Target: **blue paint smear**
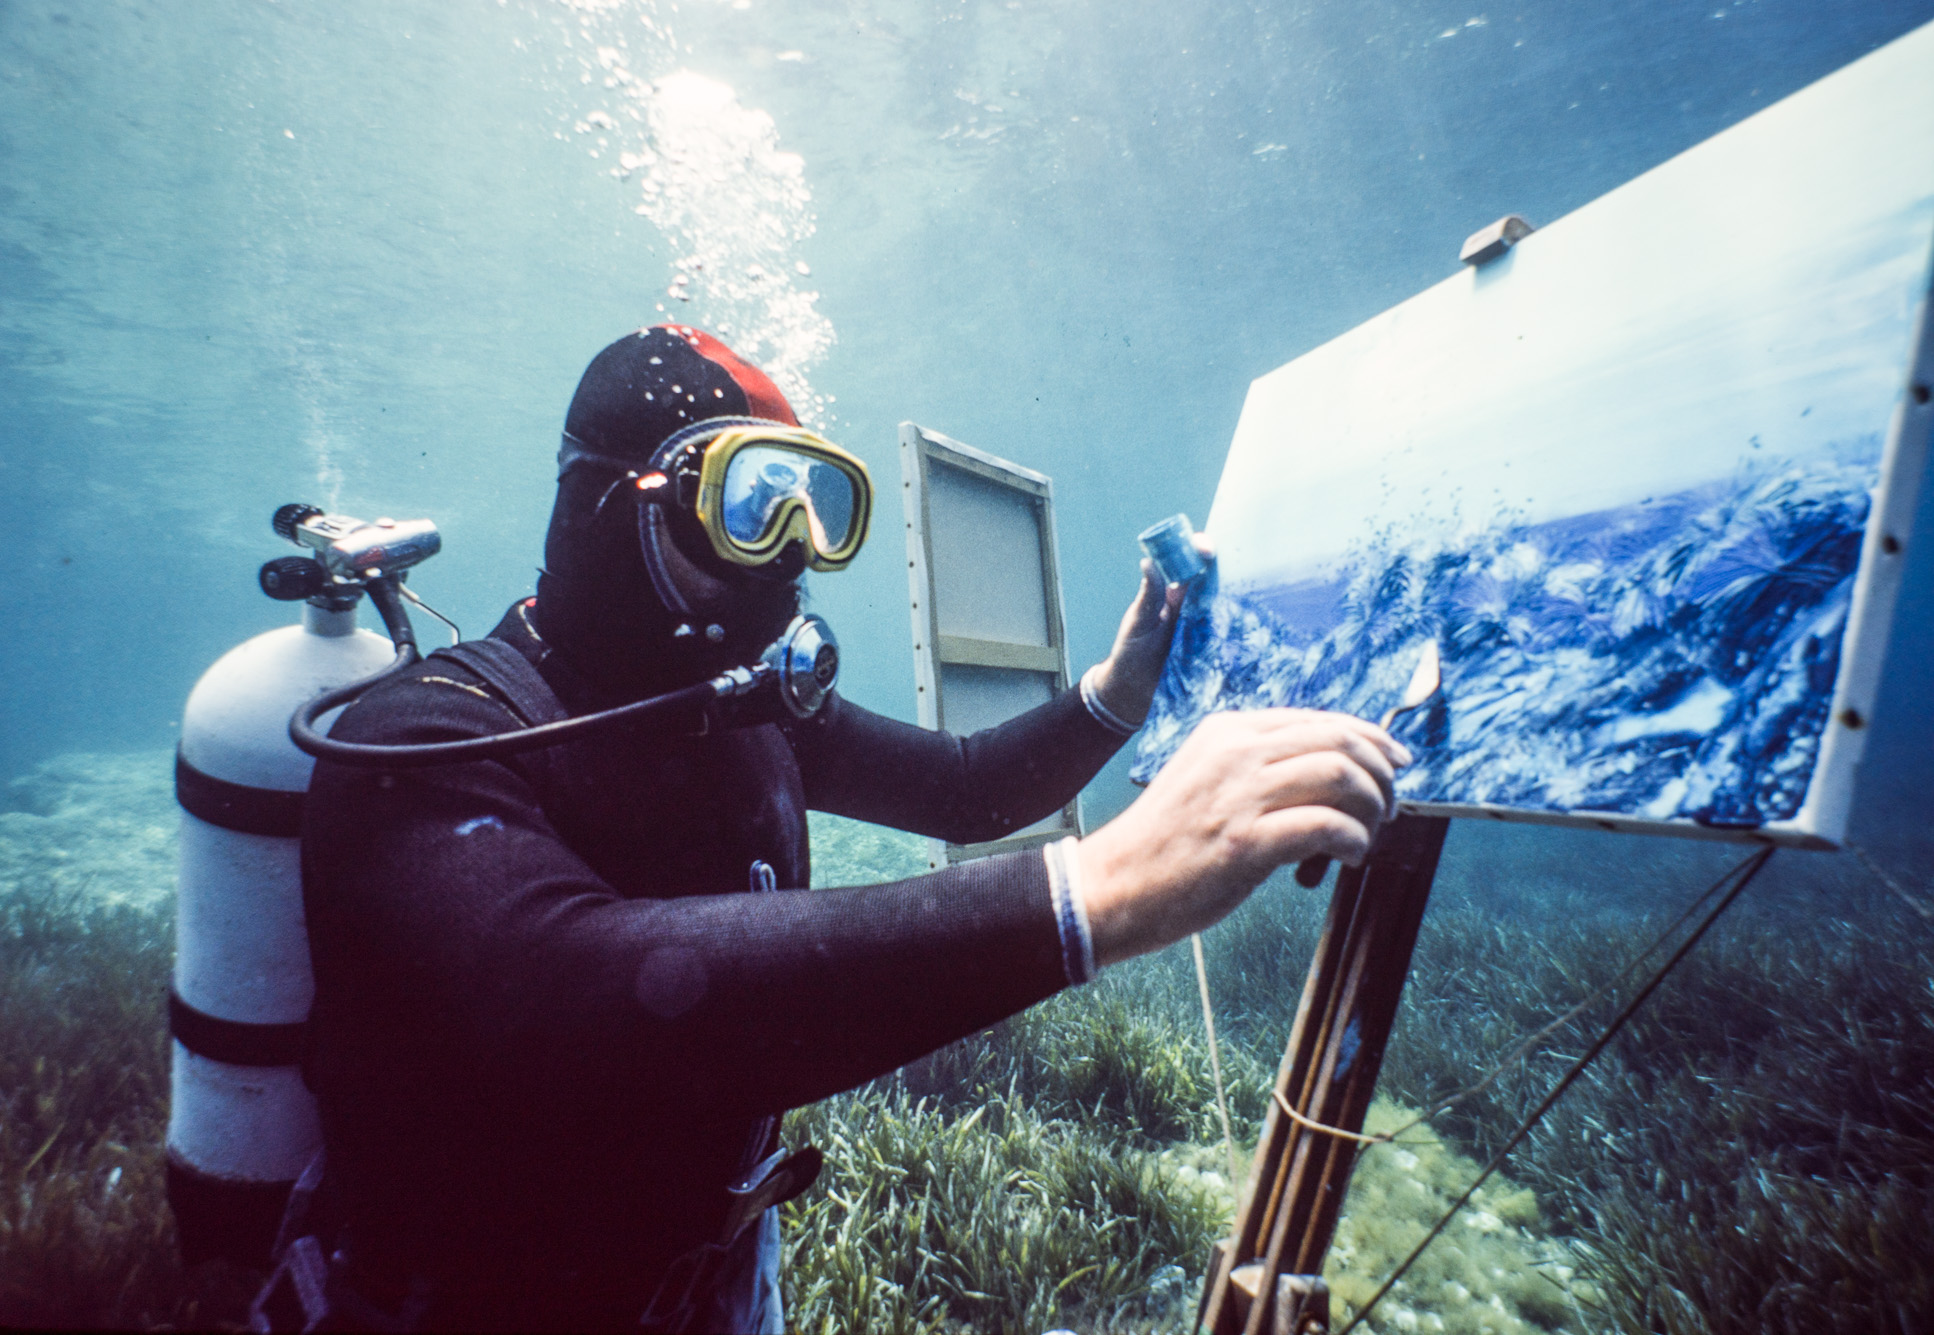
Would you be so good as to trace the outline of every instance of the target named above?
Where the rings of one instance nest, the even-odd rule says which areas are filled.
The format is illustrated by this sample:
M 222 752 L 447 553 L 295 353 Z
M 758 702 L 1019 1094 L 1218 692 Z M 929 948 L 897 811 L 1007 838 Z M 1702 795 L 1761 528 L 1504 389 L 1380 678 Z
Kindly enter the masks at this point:
M 1209 711 L 1284 705 L 1333 709 L 1375 719 L 1398 701 L 1427 638 L 1438 638 L 1444 666 L 1440 694 L 1393 729 L 1418 757 L 1398 785 L 1404 799 L 1560 812 L 1586 809 L 1743 828 L 1794 816 L 1807 793 L 1829 707 L 1881 445 L 1878 432 L 1679 493 L 1533 525 L 1501 520 L 1448 538 L 1381 533 L 1323 579 L 1223 591 L 1211 573 L 1191 592 L 1132 774 L 1146 783 Z
M 1339 1041 L 1338 1056 L 1332 1080 L 1340 1081 L 1346 1077 L 1361 1048 L 1360 1018 L 1352 1015 Z

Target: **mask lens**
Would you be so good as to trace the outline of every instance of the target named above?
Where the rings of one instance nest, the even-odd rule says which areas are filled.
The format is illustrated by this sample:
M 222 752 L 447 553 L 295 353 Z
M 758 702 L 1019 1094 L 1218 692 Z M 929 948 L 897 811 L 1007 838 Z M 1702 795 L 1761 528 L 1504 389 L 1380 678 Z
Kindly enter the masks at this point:
M 765 539 L 781 507 L 789 500 L 800 499 L 812 510 L 829 550 L 836 550 L 849 538 L 855 518 L 854 484 L 841 469 L 809 456 L 777 446 L 751 445 L 736 452 L 726 469 L 720 517 L 726 534 L 735 542 L 751 547 Z
M 847 542 L 853 526 L 855 508 L 854 483 L 843 470 L 823 461 L 815 460 L 808 466 L 807 485 L 809 500 L 830 548 L 836 551 Z
M 789 498 L 805 496 L 805 468 L 797 455 L 771 447 L 755 446 L 740 450 L 727 467 L 721 515 L 726 533 L 736 542 L 753 546 L 764 536 L 781 504 Z

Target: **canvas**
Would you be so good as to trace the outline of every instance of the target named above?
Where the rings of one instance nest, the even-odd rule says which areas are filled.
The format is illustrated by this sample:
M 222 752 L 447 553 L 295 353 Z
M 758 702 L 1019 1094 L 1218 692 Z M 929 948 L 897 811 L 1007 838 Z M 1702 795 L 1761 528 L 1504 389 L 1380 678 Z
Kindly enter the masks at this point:
M 962 737 L 1012 718 L 1066 691 L 1071 683 L 1051 480 L 1047 476 L 908 421 L 900 425 L 901 470 L 918 720 L 923 727 L 944 728 Z M 931 868 L 1040 845 L 1082 831 L 1078 799 L 1057 812 L 987 844 L 954 845 L 938 839 L 928 841 Z
M 1927 303 L 1934 234 L 1934 26 L 1928 26 L 1833 74 L 1326 345 L 1255 381 L 1247 397 L 1206 528 L 1219 546 L 1217 567 L 1193 587 L 1134 771 L 1146 782 L 1209 711 L 1292 704 L 1378 717 L 1394 705 L 1429 642 L 1442 652 L 1441 690 L 1392 726 L 1418 758 L 1398 787 L 1409 809 L 1828 844 L 1843 832 L 1929 436 Z

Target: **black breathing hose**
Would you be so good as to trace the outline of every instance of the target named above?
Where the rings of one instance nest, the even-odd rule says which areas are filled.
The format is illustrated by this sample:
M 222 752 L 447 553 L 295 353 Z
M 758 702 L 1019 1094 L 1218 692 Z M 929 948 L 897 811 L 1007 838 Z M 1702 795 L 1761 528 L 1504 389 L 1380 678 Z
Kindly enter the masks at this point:
M 298 711 L 291 721 L 290 735 L 300 749 L 323 760 L 367 768 L 403 769 L 498 758 L 564 743 L 622 721 L 637 723 L 702 707 L 720 694 L 715 684 L 709 681 L 593 714 L 491 736 L 449 742 L 406 745 L 383 745 L 345 742 L 322 736 L 314 728 L 315 718 L 412 662 L 414 657 L 369 678 L 321 695 Z
M 397 648 L 394 660 L 379 672 L 320 694 L 298 709 L 290 720 L 289 735 L 296 746 L 307 754 L 336 763 L 367 768 L 403 769 L 498 758 L 568 742 L 617 722 L 640 722 L 700 708 L 722 694 L 718 681 L 709 681 L 593 714 L 486 737 L 439 743 L 388 745 L 344 742 L 323 735 L 315 724 L 322 715 L 352 701 L 382 681 L 420 661 L 413 631 L 393 576 L 369 580 L 367 590 Z
M 414 634 L 392 576 L 370 581 L 366 588 L 385 623 L 397 652 L 389 665 L 375 673 L 321 693 L 299 708 L 290 720 L 289 735 L 299 749 L 313 756 L 339 759 L 338 750 L 353 745 L 335 741 L 322 735 L 314 725 L 320 716 L 353 700 L 380 682 L 421 660 Z

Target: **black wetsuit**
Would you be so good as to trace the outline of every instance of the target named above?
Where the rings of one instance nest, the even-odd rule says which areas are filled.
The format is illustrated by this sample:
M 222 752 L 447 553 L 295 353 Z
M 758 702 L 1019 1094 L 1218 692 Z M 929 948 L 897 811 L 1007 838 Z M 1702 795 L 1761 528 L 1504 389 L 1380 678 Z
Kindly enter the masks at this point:
M 907 726 L 835 698 L 811 721 L 666 737 L 613 729 L 579 744 L 501 761 L 388 773 L 318 764 L 305 811 L 302 873 L 317 987 L 305 1073 L 322 1106 L 331 1191 L 344 1215 L 356 1265 L 375 1298 L 394 1297 L 417 1275 L 434 1281 L 431 1326 L 583 1329 L 631 1325 L 670 1259 L 719 1233 L 729 1180 L 762 1118 L 856 1085 L 1049 996 L 1068 981 L 1045 869 L 1039 852 L 1014 853 L 891 884 L 808 892 L 807 807 L 967 843 L 996 838 L 1063 806 L 1121 743 L 1069 691 L 1029 714 L 966 740 Z M 502 732 L 516 721 L 471 672 L 435 657 L 352 705 L 333 734 L 354 741 L 427 742 Z M 585 697 L 515 609 L 493 633 L 536 662 L 566 707 L 584 713 Z M 775 869 L 779 893 L 747 894 L 755 860 Z

